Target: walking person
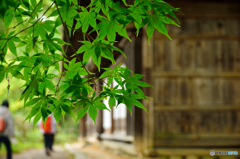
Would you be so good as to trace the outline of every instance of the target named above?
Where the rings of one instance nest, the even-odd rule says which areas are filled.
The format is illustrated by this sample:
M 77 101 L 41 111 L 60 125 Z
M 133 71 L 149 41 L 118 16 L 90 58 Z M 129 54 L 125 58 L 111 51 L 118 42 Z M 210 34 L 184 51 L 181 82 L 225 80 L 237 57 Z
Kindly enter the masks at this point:
M 50 156 L 51 152 L 52 150 L 53 152 L 53 148 L 54 138 L 55 133 L 56 135 L 57 129 L 56 130 L 57 123 L 55 119 L 52 114 L 51 114 L 47 117 L 45 125 L 44 122 L 43 122 L 41 117 L 40 121 L 40 130 L 44 137 L 44 143 L 46 154 L 46 155 Z
M 5 100 L 0 107 L 0 143 L 4 143 L 6 147 L 7 151 L 7 159 L 12 159 L 12 152 L 10 138 L 13 137 L 14 137 L 14 124 L 12 115 L 10 111 L 9 110 L 9 102 L 6 100 Z

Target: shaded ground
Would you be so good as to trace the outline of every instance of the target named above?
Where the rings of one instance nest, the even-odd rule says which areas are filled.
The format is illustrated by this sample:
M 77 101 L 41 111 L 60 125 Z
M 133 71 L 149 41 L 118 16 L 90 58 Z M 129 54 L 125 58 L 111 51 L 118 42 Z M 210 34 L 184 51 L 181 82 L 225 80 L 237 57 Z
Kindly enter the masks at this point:
M 13 159 L 46 159 L 44 158 L 49 159 L 74 159 L 74 156 L 64 148 L 60 146 L 54 146 L 53 149 L 54 147 L 54 152 L 52 152 L 50 157 L 48 156 L 46 156 L 44 149 L 33 149 L 27 150 L 19 154 L 15 154 L 13 155 Z
M 118 152 L 111 151 L 106 149 L 104 149 L 96 145 L 89 144 L 83 146 L 78 143 L 74 144 L 66 144 L 65 147 L 57 146 L 56 145 L 52 148 L 54 148 L 54 152 L 53 153 L 52 152 L 50 157 L 46 156 L 44 149 L 31 149 L 23 152 L 19 154 L 15 154 L 13 155 L 13 159 L 131 159 L 131 158 L 123 154 L 121 154 Z
M 80 143 L 75 143 L 77 144 L 66 144 L 65 147 L 75 155 L 75 159 L 133 159 L 125 155 L 120 153 L 117 151 L 111 151 L 100 147 L 96 145 L 89 144 L 82 146 L 78 144 Z

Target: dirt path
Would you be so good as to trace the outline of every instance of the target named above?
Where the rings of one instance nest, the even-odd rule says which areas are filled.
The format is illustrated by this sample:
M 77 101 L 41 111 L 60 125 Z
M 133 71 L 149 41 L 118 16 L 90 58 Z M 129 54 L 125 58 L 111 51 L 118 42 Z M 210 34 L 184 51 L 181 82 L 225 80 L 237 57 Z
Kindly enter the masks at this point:
M 44 149 L 33 149 L 27 150 L 19 154 L 13 154 L 13 159 L 133 159 L 129 157 L 119 153 L 120 152 L 109 151 L 111 150 L 104 149 L 96 145 L 88 144 L 83 146 L 78 143 L 74 143 L 76 144 L 65 144 L 64 148 L 60 146 L 54 146 L 54 152 L 52 152 L 50 157 L 46 155 Z
M 118 152 L 111 151 L 100 147 L 96 145 L 88 144 L 83 146 L 78 143 L 74 143 L 76 144 L 66 144 L 65 146 L 70 152 L 74 154 L 75 158 L 76 159 L 133 159 L 123 154 L 121 154 Z
M 53 148 L 54 150 L 54 152 L 52 152 L 50 157 L 46 155 L 44 149 L 33 149 L 27 150 L 19 154 L 13 154 L 13 159 L 74 159 L 74 158 L 73 154 L 69 153 L 66 149 L 60 146 L 55 145 Z

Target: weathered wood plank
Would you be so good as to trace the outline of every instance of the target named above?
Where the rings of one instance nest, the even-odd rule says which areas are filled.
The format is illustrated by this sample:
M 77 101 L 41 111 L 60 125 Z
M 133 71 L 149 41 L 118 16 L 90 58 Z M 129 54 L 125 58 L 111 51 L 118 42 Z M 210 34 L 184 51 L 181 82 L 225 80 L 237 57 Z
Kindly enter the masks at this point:
M 240 157 L 238 156 L 231 156 L 227 155 L 229 156 L 219 156 L 219 159 L 238 159 Z M 231 151 L 231 150 L 230 149 L 230 151 Z
M 230 70 L 233 71 L 238 71 L 239 73 L 240 69 L 239 71 L 240 65 L 240 60 L 239 56 L 240 58 L 239 42 L 240 41 L 234 40 L 229 40 L 228 42 L 229 48 L 228 52 L 230 55 Z
M 228 41 L 224 41 L 222 45 L 223 45 L 222 52 L 223 61 L 222 66 L 223 71 L 230 71 L 230 67 L 231 63 L 230 58 L 230 53 L 232 50 Z
M 211 70 L 212 68 L 212 54 L 211 45 L 212 41 L 208 40 L 199 40 L 197 41 L 196 42 L 196 69 L 200 71 L 203 70 Z
M 191 40 L 177 40 L 179 41 L 183 41 L 181 45 L 179 46 L 175 46 L 178 47 L 181 53 L 182 57 L 182 71 L 191 71 L 195 70 L 196 66 L 195 60 L 196 58 L 196 52 L 195 41 Z M 177 54 L 178 54 L 178 52 L 174 53 Z
M 169 54 L 169 53 L 171 49 L 170 43 L 168 41 L 164 41 L 164 58 L 165 56 L 164 70 L 167 71 L 171 70 L 172 68 L 171 69 L 172 54 Z
M 226 19 L 224 20 L 225 30 L 226 34 L 235 35 L 239 35 L 240 33 L 240 28 L 239 30 L 240 26 L 240 21 L 237 19 Z
M 160 70 L 162 71 L 164 70 L 165 62 L 166 64 L 166 59 L 164 51 L 164 42 L 159 40 L 153 40 L 153 57 L 154 55 L 153 59 L 154 65 L 153 64 L 154 69 L 160 71 Z
M 239 90 L 240 86 L 240 79 L 235 79 L 233 83 L 233 86 L 235 90 L 234 89 L 235 95 L 234 94 L 235 98 L 234 103 L 238 104 L 239 106 L 240 104 L 240 88 Z
M 188 138 L 182 139 L 163 139 L 155 138 L 155 146 L 159 148 L 164 147 L 166 148 L 171 147 L 180 148 L 187 147 L 185 148 L 190 147 L 194 148 L 208 146 L 214 147 L 218 146 L 225 147 L 226 145 L 230 146 L 235 147 L 239 146 L 239 142 L 240 138 L 236 139 L 227 139 L 229 138 L 223 139 L 216 138 L 214 139 L 210 138 L 204 139 L 196 139 L 192 140 Z
M 170 60 L 170 70 L 174 71 L 178 71 L 182 70 L 182 53 L 179 48 L 180 48 L 183 42 L 184 41 L 179 40 L 181 41 L 177 40 L 171 40 L 173 41 L 168 41 L 169 43 L 169 48 L 167 53 L 170 54 L 171 59 Z
M 191 106 L 187 105 L 173 105 L 170 107 L 167 105 L 155 105 L 154 110 L 157 111 L 162 111 L 160 112 L 165 111 L 213 111 L 220 110 L 218 111 L 234 110 L 232 111 L 240 110 L 240 108 L 238 104 L 236 105 L 214 105 L 216 106 L 210 105 L 199 106 L 197 105 L 189 105 Z
M 223 98 L 223 93 L 224 95 L 223 88 L 224 79 L 220 78 L 214 78 L 212 83 L 213 83 L 212 87 L 213 86 L 212 98 L 212 102 L 213 106 L 219 106 L 224 105 Z M 218 107 L 215 109 L 219 109 Z
M 194 87 L 193 81 L 191 78 L 187 78 L 183 77 L 185 78 L 157 78 L 155 79 L 154 88 L 155 86 L 154 95 L 154 101 L 155 105 L 160 104 L 170 105 L 193 104 L 194 100 L 193 93 L 193 85 Z
M 182 159 L 182 156 L 176 155 L 172 155 L 174 156 L 170 156 L 169 159 Z
M 159 71 L 154 71 L 153 73 L 152 71 L 152 76 L 156 78 L 157 77 L 185 77 L 183 76 L 192 77 L 214 77 L 218 78 L 216 77 L 233 78 L 239 78 L 240 76 L 240 72 L 234 72 L 236 71 L 228 72 L 230 71 L 226 72 L 222 72 L 210 71 L 186 71 L 182 72 L 177 71 L 173 71 L 165 72 L 167 71 L 161 72 L 162 71 L 157 72 Z
M 187 34 L 179 35 L 179 36 L 172 34 L 174 35 L 169 34 L 172 39 L 177 40 L 182 40 L 180 39 L 184 40 L 188 39 L 189 40 L 211 40 L 209 39 L 214 40 L 227 40 L 225 39 L 234 40 L 240 40 L 240 35 L 222 35 L 210 33 L 211 34 Z M 168 38 L 159 33 L 161 35 L 155 36 L 155 40 L 156 39 L 160 41 L 165 40 L 163 41 L 168 40 Z
M 164 105 L 170 105 L 170 104 L 171 100 L 170 102 L 171 97 L 170 99 L 171 93 L 171 81 L 169 80 L 165 80 L 164 83 L 163 90 L 162 94 L 163 92 Z
M 232 118 L 234 124 L 240 124 L 240 111 L 237 111 Z M 234 132 L 235 133 L 240 131 L 240 127 L 238 126 L 239 127 L 235 127 L 233 128 Z
M 229 80 L 224 79 L 223 84 L 223 101 L 225 105 L 231 105 L 232 103 L 232 94 Z
M 184 111 L 176 110 L 170 111 L 164 110 L 166 111 L 155 111 L 155 113 L 154 117 L 157 122 L 154 123 L 155 132 L 155 136 L 161 137 L 160 136 L 162 135 L 166 137 L 166 138 L 178 135 L 179 134 L 186 134 L 190 135 L 191 133 L 195 134 L 195 133 L 203 135 L 206 134 L 218 135 L 227 134 L 233 137 L 233 133 L 240 133 L 237 128 L 239 123 L 240 124 L 238 120 L 239 120 L 237 116 L 240 111 L 239 109 L 235 111 L 231 110 L 223 110 L 221 111 L 217 109 L 210 111 L 205 110 L 195 111 L 188 111 L 190 110 Z
M 212 80 L 210 79 L 204 79 L 196 78 L 194 81 L 195 86 L 195 90 L 194 90 L 196 94 L 195 104 L 201 106 L 207 105 L 211 105 L 212 103 Z
M 217 157 L 215 156 L 201 156 L 201 159 L 215 159 Z
M 214 49 L 213 54 L 214 54 L 213 57 L 213 67 L 215 71 L 222 71 L 222 63 L 223 59 L 222 50 L 222 45 L 223 41 L 221 40 L 214 40 L 211 47 L 212 49 L 213 51 Z
M 240 52 L 239 54 L 240 46 L 240 40 L 238 40 L 236 45 L 238 46 L 237 49 L 236 55 L 236 59 L 234 60 L 236 60 L 238 64 L 238 68 L 237 69 L 239 73 L 240 69 Z M 240 22 L 239 21 L 239 23 L 240 23 Z M 240 29 L 239 28 L 239 30 L 240 30 Z
M 176 13 L 178 17 L 185 17 L 198 18 L 215 19 L 219 18 L 224 19 L 230 18 L 229 19 L 235 18 L 239 18 L 240 16 L 239 7 L 240 9 L 240 4 L 236 1 L 214 2 L 206 1 L 204 2 L 200 1 L 192 3 L 187 2 L 189 1 L 183 1 L 171 0 L 167 2 L 169 3 L 175 7 L 180 7 L 182 12 L 184 13 L 184 15 L 180 13 Z
M 184 19 L 184 20 L 181 24 L 181 29 L 184 34 L 197 34 L 199 31 L 199 27 L 200 23 L 199 25 L 199 20 L 194 18 L 186 18 L 188 19 Z
M 200 157 L 196 155 L 188 155 L 187 154 L 186 159 L 199 159 Z
M 154 105 L 159 104 L 164 104 L 164 84 L 166 79 L 164 78 L 157 78 L 156 80 L 155 78 L 154 85 L 155 89 L 154 90 Z
M 228 99 L 232 102 L 228 102 L 235 105 L 236 104 L 240 104 L 239 102 L 240 94 L 239 95 L 240 90 L 239 92 L 240 87 L 239 83 L 240 79 L 233 79 L 229 80 L 229 88 L 231 95 L 230 99 Z
M 181 103 L 181 87 L 179 86 L 181 86 L 180 82 L 181 84 L 181 79 L 177 78 L 171 78 L 171 86 L 170 101 L 170 105 L 176 105 Z

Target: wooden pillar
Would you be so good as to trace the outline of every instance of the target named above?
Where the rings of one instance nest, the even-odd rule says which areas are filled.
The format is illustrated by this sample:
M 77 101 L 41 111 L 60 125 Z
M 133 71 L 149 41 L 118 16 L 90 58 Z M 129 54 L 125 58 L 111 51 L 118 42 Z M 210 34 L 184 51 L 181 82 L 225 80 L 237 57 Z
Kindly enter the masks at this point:
M 103 110 L 98 110 L 98 112 L 96 124 L 96 130 L 98 134 L 97 137 L 98 140 L 101 140 L 100 136 L 103 132 L 104 131 L 103 126 Z M 100 90 L 98 91 L 97 92 L 98 95 L 101 90 L 102 81 L 101 83 L 100 79 L 98 82 L 97 80 L 97 90 Z
M 133 71 L 134 74 L 135 72 L 135 60 L 134 62 L 135 56 L 135 42 L 136 38 L 134 37 L 130 39 L 133 41 L 131 42 L 125 42 L 124 46 L 124 50 L 123 50 L 127 57 L 127 59 L 124 59 L 124 61 L 128 68 Z M 134 136 L 134 119 L 135 121 L 134 112 L 135 108 L 133 106 L 132 111 L 132 115 L 131 115 L 129 110 L 127 110 L 127 116 L 125 121 L 126 127 L 126 134 L 129 135 Z
M 79 128 L 80 136 L 81 141 L 85 141 L 87 135 L 86 122 L 87 116 L 88 114 L 85 115 L 85 116 L 80 119 L 80 128 L 79 126 L 80 130 Z
M 111 130 L 110 130 L 112 134 L 114 132 L 115 128 L 115 122 L 113 117 L 113 113 L 114 109 L 111 109 L 111 121 L 112 125 L 111 126 Z
M 150 99 L 148 103 L 144 100 L 143 99 L 143 104 L 147 110 L 148 111 L 148 115 L 145 111 L 143 114 L 143 149 L 142 149 L 144 154 L 147 155 L 151 155 L 151 153 L 154 148 L 154 136 L 153 138 L 154 132 L 154 123 L 153 125 L 154 120 L 153 105 L 153 101 L 151 100 Z M 148 38 L 146 34 L 146 27 L 143 28 L 142 43 L 142 73 L 145 75 L 142 80 L 147 83 L 151 84 L 151 73 L 153 66 L 153 55 L 152 46 L 152 42 L 151 42 L 149 46 L 148 42 Z M 145 95 L 151 97 L 151 90 L 153 88 L 147 87 L 142 88 L 142 89 Z M 152 41 L 152 37 L 151 40 Z
M 139 107 L 134 107 L 133 115 L 134 119 L 134 144 L 138 152 L 142 152 L 143 146 L 143 131 L 144 127 L 143 126 L 143 113 L 142 109 L 138 108 Z M 142 51 L 141 44 L 142 46 L 141 33 L 139 36 L 135 38 L 134 43 L 135 43 L 134 48 L 134 60 L 133 58 L 134 66 L 134 73 L 137 74 L 141 74 L 142 72 L 142 57 L 141 53 Z
M 126 131 L 128 136 L 133 136 L 134 134 L 134 120 L 135 122 L 134 115 L 134 108 L 132 111 L 132 115 L 131 115 L 129 110 L 127 110 L 127 114 L 126 125 Z

